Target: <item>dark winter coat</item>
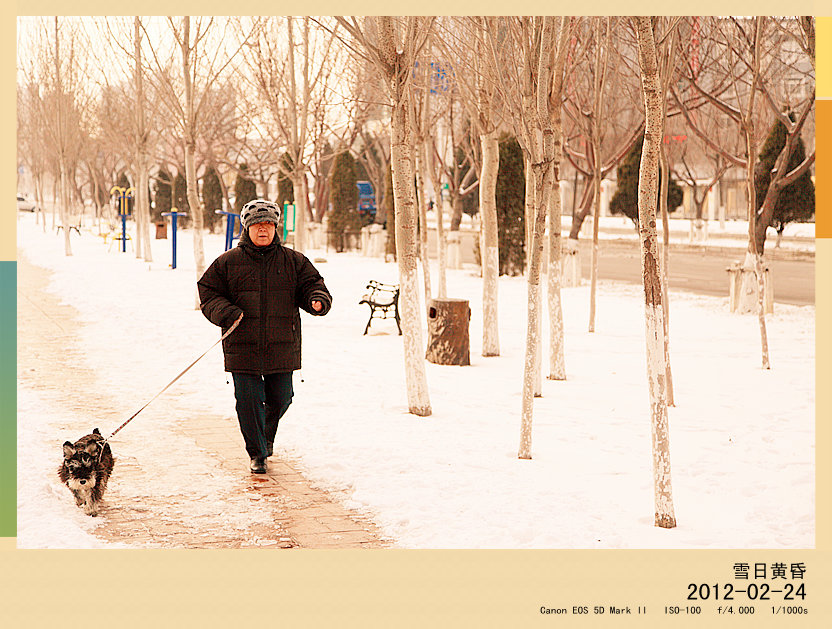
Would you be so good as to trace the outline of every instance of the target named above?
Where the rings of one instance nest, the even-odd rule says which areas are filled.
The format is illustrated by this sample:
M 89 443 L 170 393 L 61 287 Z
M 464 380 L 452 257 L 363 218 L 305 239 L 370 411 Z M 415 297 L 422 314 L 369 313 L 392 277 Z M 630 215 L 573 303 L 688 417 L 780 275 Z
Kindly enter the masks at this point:
M 201 309 L 206 318 L 226 331 L 243 312 L 242 322 L 223 342 L 226 371 L 262 375 L 296 370 L 301 368 L 301 324 L 299 307 L 313 315 L 325 315 L 331 307 L 332 298 L 319 273 L 304 255 L 282 245 L 276 236 L 272 244 L 261 247 L 256 246 L 244 231 L 237 246 L 219 256 L 205 272 L 198 282 Z M 320 312 L 315 312 L 311 305 L 312 300 L 319 300 L 324 306 Z

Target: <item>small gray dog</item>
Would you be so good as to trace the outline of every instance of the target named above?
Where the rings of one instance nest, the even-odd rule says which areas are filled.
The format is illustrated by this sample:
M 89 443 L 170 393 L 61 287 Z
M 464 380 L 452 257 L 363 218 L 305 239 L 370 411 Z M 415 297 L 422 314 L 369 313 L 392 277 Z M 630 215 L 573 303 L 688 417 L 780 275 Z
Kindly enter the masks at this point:
M 61 481 L 71 490 L 78 506 L 83 508 L 85 514 L 92 516 L 98 515 L 98 508 L 114 465 L 114 461 L 109 445 L 96 427 L 92 433 L 82 437 L 74 443 L 67 441 L 63 444 L 64 459 L 58 473 Z

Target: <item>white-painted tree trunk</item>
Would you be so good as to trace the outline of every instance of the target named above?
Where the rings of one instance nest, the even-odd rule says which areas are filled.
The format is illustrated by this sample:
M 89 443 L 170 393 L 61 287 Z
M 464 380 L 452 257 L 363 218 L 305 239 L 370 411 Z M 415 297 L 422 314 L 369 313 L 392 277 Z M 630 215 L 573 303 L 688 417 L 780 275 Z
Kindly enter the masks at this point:
M 393 112 L 391 124 L 391 150 L 395 211 L 396 242 L 401 291 L 400 305 L 402 325 L 407 393 L 410 413 L 420 416 L 430 416 L 431 410 L 424 361 L 424 349 L 420 311 L 417 272 L 416 232 L 417 224 L 414 198 L 410 132 L 407 110 L 407 97 L 398 85 L 393 87 L 398 96 L 393 105 Z
M 756 277 L 757 310 L 761 341 L 762 369 L 770 369 L 769 353 L 765 315 L 765 281 L 762 260 L 762 250 L 758 249 L 756 237 L 757 222 L 756 207 L 756 189 L 754 183 L 754 177 L 756 166 L 756 147 L 754 142 L 755 126 L 755 102 L 756 90 L 752 90 L 749 96 L 748 107 L 743 120 L 745 131 L 746 150 L 747 154 L 746 183 L 748 210 L 748 246 L 744 268 L 753 268 Z M 761 17 L 757 16 L 753 20 L 754 32 L 752 36 L 753 53 L 752 68 L 752 77 L 755 81 L 760 74 Z M 751 279 L 749 272 L 742 274 L 744 284 Z M 751 290 L 746 291 L 743 285 L 742 295 L 751 294 Z
M 541 367 L 540 363 L 541 331 L 541 294 L 540 279 L 548 199 L 545 193 L 551 173 L 551 167 L 545 170 L 541 167 L 532 175 L 533 187 L 532 194 L 535 199 L 533 210 L 533 217 L 529 263 L 527 274 L 527 290 L 528 294 L 526 348 L 524 366 L 522 403 L 521 436 L 518 458 L 531 460 L 531 444 L 533 409 L 533 398 L 538 396 Z M 537 199 L 542 200 L 538 205 Z
M 482 152 L 482 166 L 479 185 L 480 213 L 482 220 L 482 243 L 481 248 L 483 287 L 483 335 L 482 356 L 500 356 L 498 314 L 498 286 L 499 264 L 498 225 L 496 202 L 496 186 L 499 167 L 499 147 L 496 130 L 480 136 Z
M 562 249 L 561 226 L 561 208 L 559 182 L 555 176 L 549 203 L 549 245 L 548 278 L 549 321 L 550 327 L 549 380 L 566 380 L 563 318 L 561 294 L 561 271 Z
M 189 211 L 192 221 L 193 240 L 195 267 L 197 280 L 204 274 L 206 266 L 203 239 L 203 221 L 202 208 L 197 192 L 197 182 L 194 152 L 196 142 L 194 136 L 194 99 L 191 75 L 192 51 L 190 39 L 190 17 L 186 15 L 183 19 L 183 38 L 181 43 L 185 100 L 184 141 L 184 154 Z M 195 309 L 199 309 L 199 296 L 195 289 Z
M 663 308 L 664 348 L 666 374 L 667 406 L 675 406 L 672 375 L 669 350 L 669 235 L 670 231 L 667 202 L 670 175 L 664 145 L 662 145 L 660 152 L 660 170 L 662 177 L 660 200 L 663 229 L 662 259 L 661 270 Z M 666 96 L 666 90 L 663 90 L 663 101 Z M 661 133 L 664 134 L 664 126 Z
M 599 243 L 600 215 L 601 201 L 600 168 L 596 168 L 593 183 L 595 189 L 592 219 L 593 224 L 592 233 L 591 259 L 590 280 L 590 302 L 588 332 L 595 333 L 596 313 L 597 285 L 598 269 Z M 596 160 L 600 157 L 596 155 Z
M 72 254 L 70 235 L 71 230 L 69 224 L 69 210 L 70 208 L 67 169 L 62 155 L 59 163 L 60 175 L 60 196 L 61 200 L 60 219 L 63 230 L 65 253 L 66 256 L 71 256 Z
M 437 231 L 437 246 L 439 297 L 444 298 L 447 294 L 448 243 L 448 239 L 444 225 L 444 204 L 441 198 L 441 186 L 437 186 L 439 195 L 435 204 Z M 454 268 L 461 268 L 461 265 L 455 265 Z
M 576 287 L 581 285 L 581 274 L 579 244 L 577 239 L 569 238 L 562 240 L 563 248 L 561 262 L 561 283 L 562 287 Z
M 427 212 L 425 200 L 425 185 L 424 181 L 425 161 L 425 143 L 416 141 L 415 153 L 416 197 L 419 221 L 419 255 L 423 272 L 425 303 L 428 304 L 432 298 L 430 262 L 428 248 L 428 235 Z M 446 296 L 441 293 L 441 285 L 439 298 Z
M 148 166 L 146 121 L 144 107 L 144 80 L 142 68 L 141 39 L 141 26 L 140 19 L 137 15 L 134 19 L 134 51 L 135 73 L 134 78 L 136 102 L 136 153 L 137 189 L 134 194 L 136 199 L 137 234 L 141 237 L 137 238 L 136 254 L 137 258 L 142 258 L 147 262 L 152 262 L 152 251 L 150 237 L 150 202 L 148 190 L 149 181 Z
M 665 384 L 663 306 L 658 254 L 656 220 L 656 203 L 658 188 L 659 154 L 662 137 L 662 92 L 660 83 L 655 39 L 651 17 L 634 17 L 637 32 L 646 121 L 639 175 L 638 197 L 639 215 L 639 230 L 642 254 L 642 268 L 645 297 L 646 361 L 651 413 L 651 425 L 653 461 L 655 525 L 664 528 L 672 528 L 676 526 L 671 484 L 668 415 Z
M 531 269 L 534 244 L 534 233 L 536 218 L 536 186 L 535 175 L 531 165 L 531 161 L 524 151 L 524 161 L 526 186 L 525 199 L 526 269 L 527 281 L 531 281 Z M 533 397 L 542 397 L 542 361 L 540 353 L 540 345 L 533 346 L 534 358 L 533 362 L 534 370 L 534 376 L 532 380 Z M 539 339 L 542 326 L 539 314 L 535 319 L 537 327 L 537 331 L 534 338 Z M 539 294 L 535 297 L 535 303 L 540 304 L 539 269 L 538 276 L 534 283 Z
M 61 225 L 63 226 L 65 255 L 70 257 L 72 253 L 70 238 L 70 231 L 67 221 L 69 210 L 69 202 L 68 179 L 65 148 L 66 144 L 66 138 L 63 113 L 63 85 L 61 79 L 60 45 L 58 16 L 54 16 L 55 30 L 55 76 L 57 97 L 55 107 L 56 119 L 57 147 L 59 167 L 60 203 L 59 209 Z M 55 226 L 55 216 L 53 207 L 53 229 Z
M 292 177 L 292 181 L 295 209 L 295 228 L 293 244 L 293 249 L 300 252 L 306 251 L 307 246 L 306 239 L 308 210 L 306 200 L 307 202 L 303 181 L 306 175 L 302 164 L 296 164 L 294 173 Z

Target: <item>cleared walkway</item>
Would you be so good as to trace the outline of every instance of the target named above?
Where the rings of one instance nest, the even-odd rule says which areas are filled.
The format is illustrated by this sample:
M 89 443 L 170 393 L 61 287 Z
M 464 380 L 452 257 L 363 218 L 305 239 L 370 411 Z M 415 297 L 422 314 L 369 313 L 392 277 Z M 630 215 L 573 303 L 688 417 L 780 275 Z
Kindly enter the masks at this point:
M 137 453 L 113 443 L 116 465 L 98 517 L 95 535 L 102 539 L 132 547 L 183 548 L 382 548 L 394 545 L 381 537 L 373 523 L 361 514 L 346 509 L 328 493 L 316 487 L 296 469 L 292 462 L 275 457 L 269 459 L 269 472 L 264 475 L 251 475 L 236 422 L 222 417 L 205 416 L 196 410 L 187 425 L 187 432 L 173 424 L 168 429 L 193 442 L 194 456 L 227 482 L 219 496 L 213 496 L 211 502 L 227 505 L 221 513 L 199 507 L 201 495 L 196 484 L 192 493 L 177 483 L 172 491 L 157 493 L 148 488 L 161 474 L 174 476 L 193 465 L 189 460 L 171 460 L 164 470 L 146 469 Z M 101 387 L 77 340 L 78 313 L 46 290 L 50 272 L 29 262 L 18 250 L 18 383 L 43 395 L 70 414 L 91 416 L 106 436 L 108 427 L 118 426 L 123 419 L 114 409 L 120 409 L 117 391 Z M 55 441 L 55 471 L 60 463 L 60 445 L 65 437 L 62 431 Z M 153 405 L 164 403 L 164 396 Z M 253 517 L 245 517 L 250 508 Z M 67 490 L 66 500 L 73 500 Z

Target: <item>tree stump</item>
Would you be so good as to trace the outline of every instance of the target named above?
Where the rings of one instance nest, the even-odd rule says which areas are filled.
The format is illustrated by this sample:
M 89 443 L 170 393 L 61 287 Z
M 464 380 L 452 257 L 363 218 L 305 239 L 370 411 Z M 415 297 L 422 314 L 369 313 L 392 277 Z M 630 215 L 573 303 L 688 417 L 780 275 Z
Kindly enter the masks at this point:
M 431 299 L 428 305 L 428 344 L 426 354 L 426 359 L 434 364 L 466 366 L 470 364 L 469 324 L 471 313 L 468 300 L 446 298 L 444 299 Z

